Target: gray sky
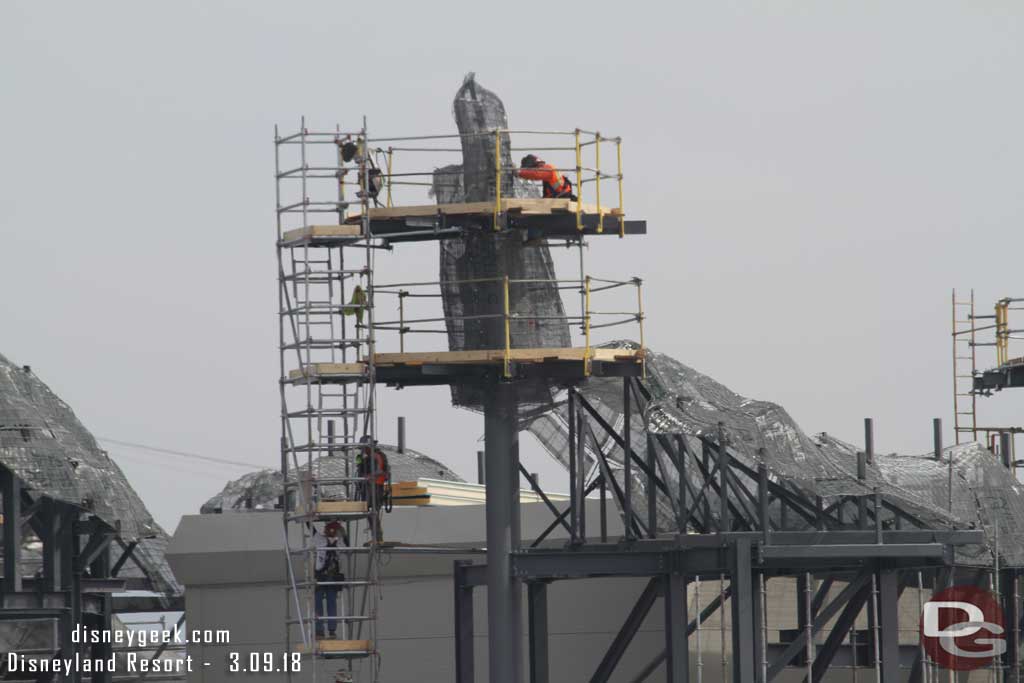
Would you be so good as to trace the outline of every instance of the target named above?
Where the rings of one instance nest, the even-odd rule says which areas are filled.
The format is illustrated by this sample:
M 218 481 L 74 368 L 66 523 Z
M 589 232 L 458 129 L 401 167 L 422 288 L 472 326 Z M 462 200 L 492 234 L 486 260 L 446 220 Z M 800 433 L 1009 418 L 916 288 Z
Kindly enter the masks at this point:
M 874 416 L 880 451 L 924 451 L 930 447 L 930 418 L 942 416 L 951 440 L 949 301 L 951 287 L 974 287 L 985 307 L 1002 295 L 1024 296 L 1016 258 L 1024 249 L 1022 11 L 1016 3 L 677 3 L 671 8 L 620 3 L 518 3 L 493 16 L 481 3 L 7 2 L 0 4 L 0 122 L 5 133 L 0 181 L 0 352 L 35 369 L 97 435 L 271 466 L 277 462 L 278 422 L 272 125 L 294 128 L 303 113 L 316 127 L 356 126 L 364 113 L 377 135 L 452 132 L 450 99 L 468 70 L 506 101 L 512 128 L 595 129 L 624 138 L 627 212 L 650 221 L 646 239 L 593 239 L 588 266 L 596 275 L 644 277 L 648 343 L 743 393 L 783 404 L 805 430 L 860 441 L 862 417 Z M 473 478 L 482 418 L 448 407 L 444 388 L 382 392 L 384 439 L 392 436 L 394 415 L 408 416 L 410 444 Z M 242 470 L 110 447 L 155 515 L 168 529 Z M 436 277 L 436 245 L 423 245 L 379 261 L 380 273 Z M 1022 396 L 1007 394 L 983 404 L 983 423 L 1022 423 Z M 552 489 L 558 470 L 532 445 L 524 457 Z

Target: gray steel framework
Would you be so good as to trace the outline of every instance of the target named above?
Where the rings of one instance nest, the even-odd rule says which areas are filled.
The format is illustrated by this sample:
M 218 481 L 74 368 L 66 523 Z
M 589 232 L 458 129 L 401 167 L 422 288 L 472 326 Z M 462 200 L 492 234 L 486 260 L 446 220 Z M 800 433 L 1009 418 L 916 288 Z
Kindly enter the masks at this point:
M 0 582 L 0 622 L 51 622 L 55 625 L 53 649 L 20 653 L 40 657 L 74 658 L 76 653 L 93 660 L 108 660 L 114 655 L 111 642 L 86 645 L 72 641 L 72 633 L 77 629 L 110 631 L 114 613 L 152 609 L 156 606 L 113 597 L 115 593 L 152 588 L 147 579 L 129 580 L 118 576 L 129 561 L 145 573 L 145 568 L 133 555 L 137 542 L 126 543 L 120 538 L 119 530 L 83 508 L 36 494 L 8 469 L 0 465 L 0 496 L 3 508 L 2 540 L 3 576 Z M 41 542 L 41 568 L 32 576 L 23 576 L 22 550 L 25 532 L 29 528 Z M 75 669 L 58 679 L 77 683 L 83 680 L 83 671 Z M 86 677 L 94 682 L 109 683 L 112 675 L 107 671 Z M 162 603 L 161 609 L 181 609 L 180 601 Z
M 627 416 L 618 434 L 575 389 L 569 388 L 570 504 L 562 512 L 549 505 L 554 517 L 548 529 L 527 546 L 509 544 L 511 489 L 517 467 L 514 427 L 498 397 L 512 395 L 514 388 L 500 382 L 491 385 L 487 416 L 488 565 L 455 564 L 455 590 L 457 682 L 474 681 L 472 591 L 479 586 L 488 588 L 491 682 L 521 681 L 516 666 L 518 654 L 507 644 L 519 642 L 518 622 L 508 613 L 526 584 L 528 604 L 529 681 L 548 682 L 546 596 L 556 582 L 619 575 L 651 578 L 588 681 L 599 683 L 610 680 L 638 629 L 659 600 L 663 603 L 665 650 L 632 680 L 644 681 L 663 664 L 667 681 L 689 681 L 688 637 L 728 600 L 731 609 L 732 681 L 769 682 L 788 666 L 803 666 L 806 681 L 820 681 L 844 647 L 859 614 L 868 610 L 873 645 L 861 654 L 861 663 L 873 663 L 883 683 L 900 679 L 897 601 L 904 588 L 913 585 L 938 589 L 951 582 L 955 547 L 984 543 L 983 531 L 930 528 L 877 494 L 824 507 L 819 500 L 808 500 L 770 479 L 765 465 L 754 470 L 731 455 L 725 430 L 701 438 L 701 453 L 689 452 L 684 439 L 652 434 L 643 455 L 628 449 L 624 481 L 640 478 L 643 490 L 651 492 L 642 509 L 635 509 L 629 487 L 619 486 L 603 453 L 594 479 L 584 484 L 580 435 L 596 429 L 620 445 L 631 443 Z M 771 582 L 795 576 L 808 594 L 795 605 L 801 625 L 786 644 L 768 643 L 762 631 L 765 611 L 765 586 Z M 598 488 L 610 490 L 627 522 L 624 538 L 588 540 L 584 507 L 578 503 Z M 727 578 L 727 590 L 697 615 L 687 615 L 685 587 L 689 582 Z M 654 449 L 662 449 L 681 472 L 698 471 L 699 488 L 680 476 L 678 490 L 670 490 L 655 466 Z M 1016 619 L 1018 570 L 997 568 L 1005 611 Z M 661 532 L 657 527 L 656 498 L 670 498 L 681 530 L 691 528 L 698 533 Z M 626 414 L 647 395 L 642 379 L 627 377 L 622 380 Z M 1019 628 L 999 671 L 1019 676 Z M 561 548 L 545 538 L 558 525 L 568 526 L 571 540 Z M 919 649 L 911 664 L 910 681 L 922 681 L 926 665 Z M 960 581 L 968 573 L 981 582 L 989 571 L 960 569 Z M 874 449 L 870 419 L 866 424 L 866 451 Z M 799 530 L 788 530 L 776 520 L 789 518 Z M 708 504 L 708 493 L 714 493 L 717 509 Z M 811 578 L 820 583 L 813 592 Z

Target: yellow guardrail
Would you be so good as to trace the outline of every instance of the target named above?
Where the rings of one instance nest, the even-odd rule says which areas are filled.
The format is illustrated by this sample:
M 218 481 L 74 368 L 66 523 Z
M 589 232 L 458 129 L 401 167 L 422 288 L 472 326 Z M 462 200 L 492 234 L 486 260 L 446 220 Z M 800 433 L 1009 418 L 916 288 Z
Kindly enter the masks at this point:
M 574 191 L 578 199 L 575 212 L 577 229 L 582 231 L 586 205 L 592 202 L 597 212 L 597 232 L 603 232 L 605 228 L 605 215 L 601 209 L 617 208 L 618 231 L 621 238 L 625 234 L 622 139 L 580 129 L 569 131 L 543 131 L 495 129 L 473 134 L 429 135 L 370 139 L 366 141 L 367 158 L 371 160 L 370 166 L 382 166 L 384 204 L 389 208 L 395 206 L 396 189 L 409 186 L 432 187 L 438 163 L 432 164 L 429 170 L 416 170 L 396 172 L 396 153 L 462 153 L 461 147 L 443 147 L 443 143 L 470 137 L 493 137 L 495 183 L 493 217 L 494 230 L 501 230 L 503 207 L 502 181 L 506 174 L 514 174 L 520 170 L 517 165 L 505 166 L 502 162 L 502 152 L 534 152 L 573 153 L 572 165 L 552 163 L 553 168 L 564 176 L 575 175 Z M 521 139 L 542 136 L 566 137 L 568 141 L 567 145 L 522 144 L 504 149 L 501 137 L 506 136 L 518 135 Z M 604 180 L 616 180 L 618 207 L 612 207 L 603 205 L 602 186 Z M 607 144 L 615 145 L 615 173 L 602 168 L 602 146 Z M 584 148 L 594 146 L 593 167 L 586 166 L 584 160 Z M 419 141 L 423 146 L 381 146 L 382 143 Z M 339 183 L 344 185 L 344 173 L 340 172 Z M 593 193 L 587 192 L 587 186 L 594 183 Z M 338 138 L 339 145 L 349 139 Z M 307 177 L 318 177 L 311 173 Z
M 447 333 L 447 329 L 420 327 L 435 323 L 475 320 L 501 320 L 503 341 L 502 356 L 503 377 L 511 377 L 512 345 L 512 323 L 523 321 L 563 321 L 569 324 L 578 324 L 583 340 L 584 375 L 590 376 L 594 351 L 593 330 L 636 323 L 639 330 L 640 359 L 645 356 L 644 321 L 645 317 L 642 298 L 642 280 L 635 278 L 628 280 L 611 280 L 596 278 L 587 275 L 582 280 L 535 279 L 516 279 L 507 276 L 454 281 L 412 282 L 378 285 L 374 287 L 374 296 L 379 303 L 380 297 L 393 295 L 398 297 L 398 320 L 374 322 L 374 330 L 398 332 L 399 352 L 405 352 L 405 335 L 417 333 Z M 454 316 L 448 315 L 414 319 L 407 318 L 405 307 L 407 298 L 416 297 L 441 298 L 440 290 L 445 286 L 497 283 L 501 289 L 502 305 L 499 313 Z M 541 316 L 513 310 L 513 286 L 547 284 L 562 290 L 574 290 L 583 295 L 583 306 L 579 315 Z M 594 310 L 593 305 L 594 294 L 628 286 L 636 287 L 636 310 Z M 436 293 L 425 293 L 410 291 L 416 288 L 438 288 Z M 611 317 L 608 322 L 593 323 L 594 317 Z

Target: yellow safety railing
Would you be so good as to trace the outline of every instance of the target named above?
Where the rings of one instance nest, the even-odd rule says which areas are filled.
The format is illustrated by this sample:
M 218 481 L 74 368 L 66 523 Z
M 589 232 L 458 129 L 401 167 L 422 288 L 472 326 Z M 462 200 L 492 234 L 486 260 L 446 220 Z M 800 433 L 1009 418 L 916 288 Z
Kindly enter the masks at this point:
M 1009 342 L 1011 335 L 1011 331 L 1009 327 L 1009 314 L 1011 299 L 1006 298 L 998 301 L 995 305 L 995 342 L 997 357 L 997 366 L 1003 366 L 1009 362 Z
M 516 279 L 507 276 L 454 281 L 414 282 L 378 285 L 374 287 L 374 296 L 379 303 L 384 296 L 393 295 L 398 297 L 398 320 L 373 322 L 374 330 L 397 332 L 399 352 L 405 352 L 405 335 L 416 333 L 447 333 L 447 329 L 420 327 L 435 323 L 449 323 L 453 321 L 488 320 L 500 321 L 502 338 L 502 373 L 504 377 L 512 377 L 513 350 L 529 347 L 513 347 L 513 323 L 527 321 L 538 323 L 562 322 L 579 325 L 583 343 L 584 374 L 590 376 L 595 352 L 593 333 L 597 329 L 636 323 L 639 330 L 639 347 L 638 358 L 642 363 L 645 355 L 644 320 L 641 281 L 638 277 L 623 281 L 595 278 L 588 275 L 581 280 L 534 279 Z M 444 287 L 489 283 L 500 286 L 502 301 L 500 312 L 470 315 L 448 315 L 411 319 L 407 318 L 406 299 L 412 297 L 440 298 Z M 513 307 L 513 287 L 519 285 L 546 285 L 560 290 L 575 290 L 583 295 L 583 307 L 579 315 L 540 315 L 515 311 Z M 595 294 L 629 286 L 636 287 L 636 310 L 600 310 L 592 308 Z M 420 293 L 410 290 L 423 287 L 437 288 L 438 292 Z M 593 323 L 594 317 L 611 317 L 608 322 Z
M 502 229 L 502 216 L 507 203 L 502 191 L 503 178 L 520 170 L 517 165 L 507 166 L 502 163 L 502 153 L 550 151 L 554 153 L 571 152 L 574 156 L 571 167 L 552 163 L 553 168 L 564 176 L 570 174 L 575 176 L 574 190 L 578 198 L 574 207 L 577 229 L 582 232 L 584 228 L 584 217 L 591 209 L 597 213 L 597 232 L 604 232 L 608 215 L 617 218 L 620 238 L 625 234 L 622 139 L 580 129 L 569 131 L 542 131 L 495 129 L 479 133 L 430 135 L 370 139 L 366 141 L 367 158 L 377 158 L 377 165 L 383 165 L 384 194 L 383 203 L 390 208 L 403 203 L 396 195 L 396 190 L 403 186 L 433 187 L 438 163 L 431 163 L 429 169 L 397 172 L 397 156 L 401 151 L 404 160 L 409 153 L 462 153 L 461 146 L 442 146 L 447 142 L 474 137 L 493 137 L 495 186 L 492 218 L 494 230 Z M 567 137 L 568 145 L 547 144 L 511 146 L 506 149 L 501 137 L 506 135 L 518 135 L 521 139 L 540 136 Z M 615 173 L 610 173 L 602 165 L 602 147 L 607 144 L 615 145 Z M 617 185 L 618 206 L 607 206 L 607 198 L 603 196 L 605 180 L 615 180 Z M 584 147 L 594 146 L 592 167 L 586 166 L 584 160 Z M 384 143 L 406 143 L 420 141 L 423 146 L 380 146 Z M 305 177 L 314 178 L 321 169 L 309 169 Z M 586 186 L 594 182 L 594 191 L 588 192 Z M 344 174 L 344 168 L 339 168 L 337 172 Z M 361 150 L 364 141 L 358 140 Z

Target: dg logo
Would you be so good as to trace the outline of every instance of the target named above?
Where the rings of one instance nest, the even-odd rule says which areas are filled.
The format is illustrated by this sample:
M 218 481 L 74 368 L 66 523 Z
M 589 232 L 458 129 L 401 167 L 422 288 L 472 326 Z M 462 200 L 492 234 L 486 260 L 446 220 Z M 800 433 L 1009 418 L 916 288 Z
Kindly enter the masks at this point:
M 933 661 L 943 668 L 959 671 L 967 671 L 987 666 L 1007 650 L 1003 611 L 995 595 L 989 591 L 972 586 L 955 586 L 936 593 L 923 607 L 920 623 L 921 638 L 926 652 Z

